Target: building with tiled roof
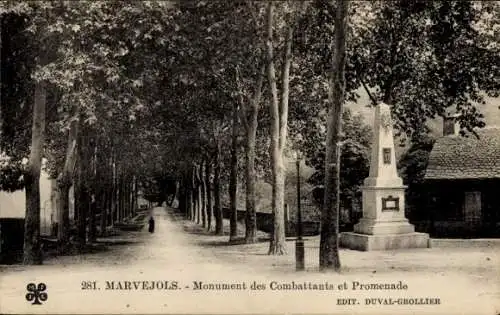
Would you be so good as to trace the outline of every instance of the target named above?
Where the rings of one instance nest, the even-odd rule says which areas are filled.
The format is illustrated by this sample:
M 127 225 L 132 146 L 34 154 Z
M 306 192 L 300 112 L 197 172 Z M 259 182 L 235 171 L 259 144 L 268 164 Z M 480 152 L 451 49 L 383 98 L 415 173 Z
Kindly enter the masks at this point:
M 478 137 L 471 135 L 467 137 L 456 135 L 445 136 L 437 139 L 431 152 L 429 158 L 429 163 L 426 172 L 425 179 L 431 180 L 444 179 L 500 179 L 500 127 L 489 128 L 481 129 L 477 131 Z
M 476 131 L 477 135 L 460 136 L 457 131 L 458 127 L 453 119 L 445 119 L 443 123 L 443 137 L 437 139 L 429 156 L 425 177 L 425 186 L 428 193 L 426 209 L 421 210 L 426 212 L 434 234 L 450 236 L 476 236 L 481 237 L 500 236 L 500 199 L 498 195 L 500 191 L 500 127 L 483 128 Z

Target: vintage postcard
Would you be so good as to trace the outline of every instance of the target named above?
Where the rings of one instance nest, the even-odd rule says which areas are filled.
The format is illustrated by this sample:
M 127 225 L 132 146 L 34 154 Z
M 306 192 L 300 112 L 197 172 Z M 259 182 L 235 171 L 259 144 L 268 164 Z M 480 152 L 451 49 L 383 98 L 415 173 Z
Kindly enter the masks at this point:
M 0 314 L 500 314 L 500 80 L 500 1 L 365 1 L 341 0 L 280 1 L 0 1 L 1 94 L 0 101 Z

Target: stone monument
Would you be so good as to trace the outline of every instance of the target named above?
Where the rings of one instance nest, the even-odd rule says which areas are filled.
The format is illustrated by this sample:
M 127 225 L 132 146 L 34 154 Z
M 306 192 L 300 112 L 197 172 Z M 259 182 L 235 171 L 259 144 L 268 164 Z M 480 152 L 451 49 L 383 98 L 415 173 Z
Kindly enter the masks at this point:
M 374 250 L 383 250 L 405 248 L 428 248 L 429 234 L 415 232 L 414 226 L 405 218 L 405 187 L 397 172 L 394 146 L 393 129 L 390 108 L 387 104 L 376 105 L 374 121 L 372 151 L 370 164 L 369 177 L 364 180 L 364 185 L 362 189 L 362 201 L 363 215 L 358 224 L 354 225 L 354 232 L 340 233 L 340 245 L 351 249 L 367 251 Z

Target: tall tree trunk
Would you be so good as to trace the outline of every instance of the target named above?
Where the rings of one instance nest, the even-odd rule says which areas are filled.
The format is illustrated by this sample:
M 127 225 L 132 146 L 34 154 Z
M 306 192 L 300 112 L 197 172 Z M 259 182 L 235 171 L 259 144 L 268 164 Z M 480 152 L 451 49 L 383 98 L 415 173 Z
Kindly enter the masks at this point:
M 129 218 L 130 216 L 130 177 L 127 175 L 124 176 L 123 185 L 123 204 L 124 216 L 125 218 Z
M 189 220 L 194 221 L 194 208 L 193 195 L 194 185 L 193 180 L 192 167 L 191 167 L 188 173 L 189 174 L 188 181 L 187 197 L 188 215 Z
M 271 144 L 270 153 L 272 160 L 272 175 L 273 181 L 272 206 L 274 217 L 274 227 L 269 249 L 269 254 L 281 255 L 286 253 L 284 212 L 285 182 L 285 170 L 283 154 L 287 136 L 288 105 L 289 85 L 289 75 L 292 55 L 291 48 L 293 33 L 292 25 L 288 22 L 287 30 L 281 75 L 281 103 L 279 99 L 275 73 L 274 60 L 273 37 L 273 3 L 269 2 L 267 10 L 267 47 L 268 79 L 272 96 L 272 102 L 270 102 L 271 130 Z
M 99 236 L 106 236 L 107 219 L 108 211 L 108 195 L 110 187 L 109 165 L 108 165 L 106 157 L 105 140 L 101 138 L 99 145 L 97 149 L 97 160 L 96 167 L 97 169 L 96 174 L 97 180 L 95 184 L 95 188 L 97 189 L 97 204 L 101 215 L 99 224 L 100 228 Z
M 193 219 L 193 214 L 192 195 L 192 189 L 189 184 L 189 186 L 186 192 L 186 199 L 187 213 L 187 217 L 190 221 L 191 220 Z
M 94 243 L 96 242 L 97 234 L 97 222 L 96 218 L 97 212 L 97 200 L 96 195 L 93 191 L 90 195 L 90 202 L 89 211 L 90 209 L 89 218 L 89 225 L 88 229 L 89 229 L 88 235 L 89 241 L 90 243 Z
M 319 262 L 321 270 L 339 270 L 341 266 L 338 251 L 338 247 L 340 200 L 340 171 L 341 135 L 342 109 L 345 97 L 346 32 L 348 15 L 348 8 L 349 4 L 348 0 L 339 0 L 335 20 L 335 30 L 333 62 L 329 92 L 329 109 L 327 125 L 326 155 L 325 164 L 325 184 L 324 203 L 321 216 L 322 220 L 321 226 L 320 247 L 320 253 Z
M 200 171 L 201 165 L 197 165 L 195 169 L 196 179 L 196 192 L 197 212 L 196 224 L 201 224 L 202 222 L 202 199 L 201 186 Z
M 218 143 L 215 158 L 214 181 L 214 211 L 216 223 L 215 230 L 215 235 L 224 235 L 223 226 L 223 210 L 221 204 L 220 178 L 221 176 L 221 150 L 220 143 Z
M 207 160 L 205 170 L 206 195 L 207 199 L 207 231 L 211 231 L 213 213 L 212 196 L 212 188 L 211 181 L 210 179 L 212 166 L 211 161 Z
M 127 194 L 127 187 L 126 178 L 124 174 L 123 174 L 120 179 L 120 199 L 121 211 L 122 221 L 126 219 L 127 217 L 127 206 L 126 202 Z
M 121 173 L 120 177 L 119 196 L 120 211 L 121 221 L 123 221 L 126 217 L 126 207 L 125 203 L 126 193 L 126 187 L 125 178 L 123 173 Z
M 179 191 L 179 208 L 180 212 L 184 214 L 185 217 L 187 217 L 187 205 L 186 201 L 187 197 L 186 190 L 187 190 L 186 185 L 186 176 L 184 173 L 183 176 L 180 182 Z
M 124 208 L 125 218 L 129 218 L 131 214 L 130 207 L 130 179 L 129 175 L 125 175 L 124 178 L 124 192 L 123 196 L 124 204 Z
M 128 193 L 129 207 L 129 216 L 132 217 L 134 216 L 134 176 L 130 175 L 129 178 L 129 189 Z
M 111 216 L 112 220 L 111 225 L 113 226 L 115 222 L 119 221 L 118 220 L 118 214 L 117 191 L 118 187 L 117 186 L 117 176 L 116 161 L 116 157 L 113 149 L 113 151 L 111 163 L 112 175 L 112 179 L 111 200 Z
M 246 205 L 245 228 L 245 243 L 250 244 L 256 242 L 257 238 L 256 210 L 256 206 L 255 171 L 255 137 L 247 141 L 247 145 L 245 149 L 246 161 Z
M 131 187 L 131 180 L 129 175 L 127 174 L 124 178 L 124 205 L 125 217 L 128 218 L 131 216 L 131 210 L 130 205 L 131 205 L 130 201 Z
M 121 164 L 118 170 L 118 186 L 117 184 L 118 189 L 118 193 L 117 197 L 118 205 L 119 222 L 123 222 L 124 218 L 124 206 L 123 201 L 124 187 L 124 183 L 122 169 Z
M 68 134 L 68 140 L 65 161 L 62 172 L 61 172 L 56 180 L 59 198 L 58 209 L 57 209 L 59 225 L 58 226 L 58 245 L 60 253 L 65 253 L 68 251 L 70 243 L 70 229 L 69 206 L 69 194 L 72 183 L 72 178 L 76 161 L 77 154 L 76 153 L 78 127 L 79 121 L 71 121 L 70 128 Z
M 108 187 L 106 195 L 106 202 L 107 216 L 105 225 L 106 227 L 111 226 L 113 226 L 114 222 L 113 217 L 113 189 L 112 178 L 111 176 L 108 183 Z
M 130 209 L 130 177 L 128 174 L 124 176 L 124 184 L 123 182 L 124 188 L 123 198 L 124 208 L 124 214 L 125 218 L 129 218 L 131 214 Z
M 114 196 L 115 204 L 115 222 L 120 222 L 121 218 L 120 213 L 120 200 L 119 196 L 120 190 L 120 183 L 119 170 L 118 165 L 116 165 L 115 182 Z
M 88 174 L 90 174 L 89 165 L 89 154 L 88 131 L 86 127 L 82 127 L 78 135 L 77 152 L 78 156 L 77 165 L 77 178 L 75 188 L 75 206 L 75 210 L 78 214 L 77 235 L 77 250 L 83 250 L 86 244 L 87 230 L 87 220 L 89 213 L 90 198 L 88 180 Z M 83 123 L 83 119 L 80 118 L 80 123 Z
M 69 249 L 70 241 L 70 229 L 69 206 L 69 194 L 71 185 L 62 181 L 63 179 L 60 181 L 58 176 L 57 183 L 57 187 L 59 198 L 58 209 L 57 211 L 59 219 L 58 230 L 58 250 L 60 254 L 66 253 Z
M 40 240 L 40 178 L 45 130 L 46 116 L 46 88 L 44 82 L 36 84 L 35 89 L 31 141 L 31 149 L 27 167 L 24 176 L 25 183 L 26 205 L 24 240 L 23 264 L 30 265 L 37 265 L 42 264 L 42 256 Z
M 89 228 L 88 226 L 89 234 L 89 242 L 93 244 L 96 240 L 97 234 L 97 222 L 96 218 L 97 212 L 97 190 L 101 188 L 96 186 L 102 184 L 99 180 L 99 183 L 96 178 L 97 174 L 96 166 L 97 168 L 96 153 L 96 147 L 95 136 L 92 130 L 92 136 L 89 142 L 89 160 L 90 168 L 91 172 L 87 176 L 90 180 L 88 182 L 89 202 L 90 200 L 89 211 L 90 209 L 89 218 Z
M 121 222 L 123 218 L 122 215 L 122 202 L 121 198 L 122 188 L 121 183 L 122 185 L 121 176 L 121 166 L 119 161 L 117 161 L 116 170 L 116 206 L 117 218 L 117 222 Z
M 246 127 L 246 135 L 245 158 L 246 166 L 245 170 L 246 184 L 246 205 L 245 228 L 245 244 L 256 243 L 257 235 L 256 212 L 256 190 L 255 185 L 256 181 L 255 164 L 256 153 L 255 155 L 256 136 L 258 125 L 258 115 L 259 107 L 262 91 L 262 87 L 266 69 L 265 64 L 262 65 L 257 84 L 255 95 L 250 105 L 249 112 L 249 118 Z
M 99 236 L 103 237 L 106 236 L 107 219 L 108 211 L 107 205 L 108 203 L 107 199 L 108 191 L 106 186 L 105 186 L 100 189 L 100 191 L 98 195 L 98 207 L 100 210 L 101 217 L 100 215 L 99 229 L 100 231 Z
M 76 242 L 77 250 L 81 250 L 85 244 L 86 238 L 85 232 L 86 232 L 85 220 L 86 218 L 86 211 L 84 211 L 86 200 L 83 200 L 85 195 L 82 192 L 82 185 L 83 177 L 81 169 L 81 165 L 76 165 L 76 173 L 74 179 L 74 205 L 76 228 L 76 236 L 75 238 Z M 77 164 L 81 164 L 81 153 L 78 153 L 78 159 Z M 81 151 L 78 147 L 82 144 L 79 140 L 77 146 L 77 151 Z
M 128 218 L 132 217 L 132 177 L 131 179 L 130 175 L 127 175 L 125 183 L 125 202 L 126 206 L 125 208 L 127 211 L 127 216 Z
M 190 176 L 190 193 L 191 209 L 191 213 L 192 211 L 190 218 L 194 223 L 196 219 L 196 207 L 195 188 L 196 188 L 195 184 L 193 167 L 191 167 Z
M 238 162 L 237 156 L 238 136 L 238 113 L 239 109 L 236 103 L 233 107 L 232 128 L 231 150 L 230 171 L 229 193 L 230 201 L 230 241 L 234 241 L 237 237 L 237 184 Z
M 110 220 L 111 226 L 113 226 L 116 221 L 116 179 L 115 158 L 115 151 L 112 143 L 111 150 L 110 166 L 111 178 L 110 200 Z
M 133 187 L 132 192 L 132 212 L 135 217 L 136 213 L 136 212 L 138 208 L 138 186 L 137 188 L 138 182 L 137 178 L 134 174 L 133 178 L 133 182 L 132 187 Z
M 114 225 L 113 212 L 113 188 L 112 175 L 109 179 L 107 186 L 106 195 L 106 209 L 107 213 L 105 227 L 110 227 Z
M 207 188 L 205 179 L 204 174 L 204 170 L 206 167 L 207 162 L 203 161 L 200 168 L 199 173 L 199 177 L 201 181 L 201 190 L 202 210 L 202 225 L 205 229 L 207 226 Z
M 197 177 L 196 179 L 197 173 L 196 168 L 197 167 L 193 166 L 192 175 L 192 192 L 193 212 L 194 210 L 193 217 L 193 221 L 197 223 L 199 223 L 198 218 L 199 213 L 198 210 L 198 188 Z

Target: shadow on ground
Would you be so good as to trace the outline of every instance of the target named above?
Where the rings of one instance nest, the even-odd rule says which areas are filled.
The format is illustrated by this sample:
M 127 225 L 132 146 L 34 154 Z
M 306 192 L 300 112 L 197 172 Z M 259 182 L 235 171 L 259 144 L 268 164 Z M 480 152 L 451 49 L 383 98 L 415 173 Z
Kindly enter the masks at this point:
M 50 258 L 56 257 L 71 256 L 89 255 L 101 253 L 106 252 L 111 250 L 111 245 L 123 245 L 130 244 L 131 242 L 122 241 L 122 244 L 118 243 L 102 242 L 98 242 L 91 244 L 87 244 L 83 249 L 78 249 L 74 246 L 64 253 L 60 253 L 56 247 L 44 248 L 43 251 L 43 260 Z M 6 265 L 10 265 L 21 264 L 23 260 L 23 251 L 17 251 L 15 252 L 11 252 L 2 259 L 2 264 Z
M 224 235 L 217 235 L 212 231 L 207 231 L 207 228 L 196 224 L 185 219 L 183 223 L 183 231 L 192 235 L 201 236 L 195 240 L 197 244 L 203 247 L 233 246 L 238 245 L 249 245 L 261 243 L 270 241 L 269 235 L 261 235 L 265 233 L 258 232 L 258 235 L 255 243 L 246 244 L 244 236 L 240 236 L 235 239 L 231 240 L 227 239 L 229 235 L 229 231 L 227 231 L 227 226 L 224 226 Z M 219 238 L 224 237 L 224 240 Z M 202 236 L 206 236 L 202 238 Z
M 67 256 L 75 256 L 85 254 L 96 254 L 112 250 L 110 247 L 116 245 L 129 245 L 135 242 L 124 241 L 116 242 L 111 242 L 101 241 L 90 244 L 86 244 L 84 248 L 78 249 L 74 246 L 65 253 L 59 253 L 57 249 L 53 248 L 46 250 L 45 255 L 46 257 Z
M 244 238 L 237 238 L 239 239 L 229 240 L 214 240 L 200 241 L 196 243 L 199 245 L 205 247 L 213 247 L 224 246 L 245 245 L 251 245 L 260 243 L 269 242 L 269 238 L 258 238 L 255 243 L 246 244 L 248 243 L 246 243 Z

